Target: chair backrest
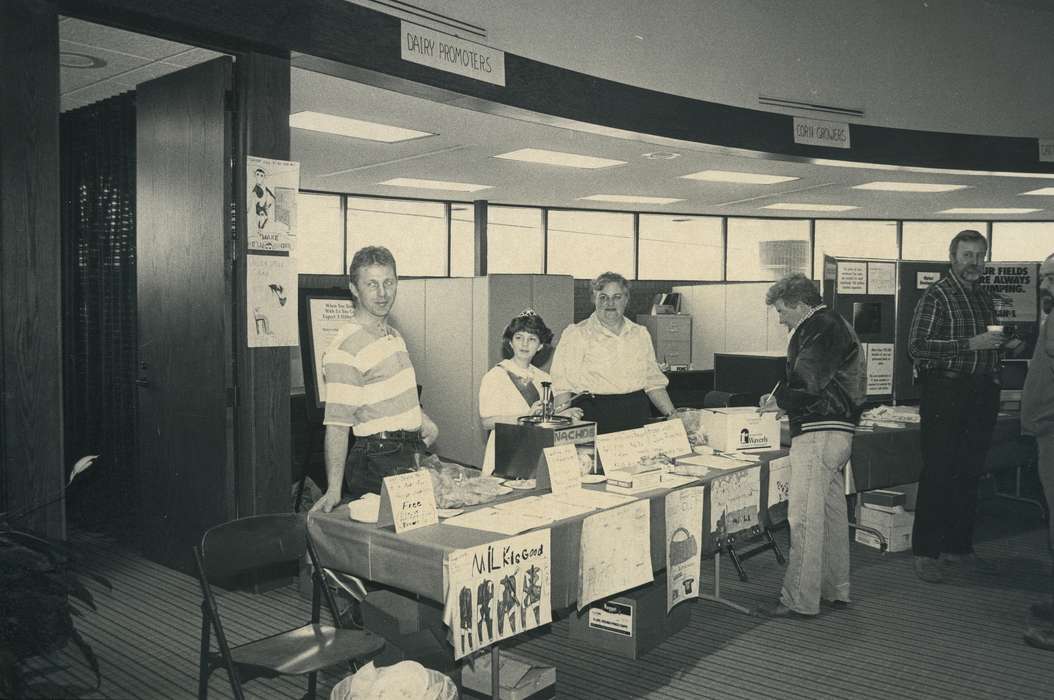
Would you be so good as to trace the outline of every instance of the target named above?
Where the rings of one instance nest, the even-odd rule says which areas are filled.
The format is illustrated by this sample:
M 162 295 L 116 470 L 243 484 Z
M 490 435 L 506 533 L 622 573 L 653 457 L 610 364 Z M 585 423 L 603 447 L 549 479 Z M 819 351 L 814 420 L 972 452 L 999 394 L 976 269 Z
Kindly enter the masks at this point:
M 231 521 L 211 528 L 203 535 L 200 550 L 205 576 L 211 580 L 228 578 L 249 571 L 271 565 L 296 560 L 305 554 L 307 543 L 306 521 L 304 514 L 292 513 L 251 516 Z

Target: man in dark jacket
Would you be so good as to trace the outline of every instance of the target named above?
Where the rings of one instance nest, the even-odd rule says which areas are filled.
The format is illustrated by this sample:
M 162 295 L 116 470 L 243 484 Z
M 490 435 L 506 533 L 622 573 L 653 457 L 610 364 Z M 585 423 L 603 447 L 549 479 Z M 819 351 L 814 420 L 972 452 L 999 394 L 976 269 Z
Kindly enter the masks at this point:
M 772 617 L 811 616 L 819 613 L 821 598 L 841 607 L 850 601 L 848 522 L 843 469 L 850 457 L 853 436 L 865 395 L 865 376 L 860 345 L 853 328 L 833 310 L 825 307 L 813 281 L 798 273 L 779 280 L 767 292 L 766 303 L 775 309 L 782 323 L 791 331 L 787 352 L 787 375 L 773 394 L 762 397 L 759 411 L 787 412 L 791 421 L 791 472 L 788 511 L 791 539 L 790 557 L 778 604 L 760 609 L 759 614 Z

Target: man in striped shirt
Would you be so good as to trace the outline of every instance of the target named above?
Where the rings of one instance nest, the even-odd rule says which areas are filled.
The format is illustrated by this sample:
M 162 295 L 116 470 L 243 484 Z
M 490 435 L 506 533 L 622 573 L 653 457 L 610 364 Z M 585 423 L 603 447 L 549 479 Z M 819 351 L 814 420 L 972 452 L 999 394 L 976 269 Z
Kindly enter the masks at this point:
M 980 573 L 996 573 L 993 565 L 977 558 L 972 547 L 979 477 L 986 458 L 999 404 L 1000 349 L 1006 340 L 1002 332 L 987 329 L 996 324 L 994 297 L 978 283 L 984 272 L 987 241 L 977 230 L 961 230 L 949 245 L 950 274 L 928 287 L 915 308 L 909 338 L 909 355 L 913 358 L 921 387 L 920 418 L 923 470 L 920 478 L 912 538 L 915 571 L 921 580 L 937 584 L 944 580 L 940 563 L 957 563 Z
M 416 453 L 422 453 L 438 437 L 438 428 L 421 409 L 418 400 L 416 376 L 403 337 L 386 322 L 396 299 L 398 283 L 395 258 L 385 247 L 367 246 L 356 252 L 349 268 L 349 287 L 355 307 L 353 319 L 336 336 L 323 357 L 323 372 L 326 389 L 324 450 L 328 488 L 312 509 L 330 512 L 340 501 L 345 480 L 352 495 L 379 491 L 383 477 L 409 471 Z M 349 435 L 354 428 L 354 445 L 349 450 Z

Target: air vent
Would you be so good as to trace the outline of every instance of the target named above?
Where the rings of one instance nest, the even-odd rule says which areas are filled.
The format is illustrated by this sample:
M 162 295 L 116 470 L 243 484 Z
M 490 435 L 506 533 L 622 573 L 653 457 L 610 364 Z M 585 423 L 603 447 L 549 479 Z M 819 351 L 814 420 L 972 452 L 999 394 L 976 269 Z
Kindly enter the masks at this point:
M 845 116 L 864 117 L 864 109 L 819 104 L 762 95 L 758 99 L 759 103 L 763 105 L 792 109 L 840 115 Z
M 355 0 L 355 4 L 365 6 L 447 34 L 484 41 L 487 39 L 487 29 L 481 26 L 407 2 L 399 0 Z

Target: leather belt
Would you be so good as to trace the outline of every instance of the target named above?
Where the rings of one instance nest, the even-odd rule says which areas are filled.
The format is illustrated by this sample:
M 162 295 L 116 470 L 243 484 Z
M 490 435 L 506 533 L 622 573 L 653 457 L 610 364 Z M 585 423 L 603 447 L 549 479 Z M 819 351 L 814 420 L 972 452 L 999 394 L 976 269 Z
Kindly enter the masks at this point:
M 389 440 L 401 441 L 418 440 L 421 436 L 420 430 L 395 430 L 391 431 L 385 431 L 363 436 L 358 436 L 364 439 Z

